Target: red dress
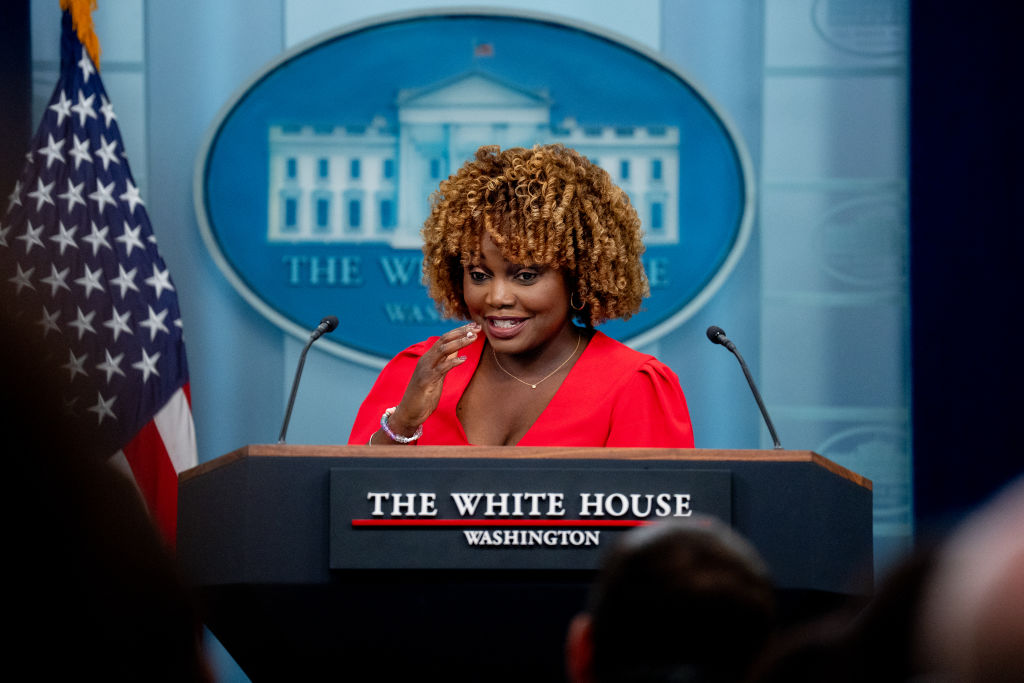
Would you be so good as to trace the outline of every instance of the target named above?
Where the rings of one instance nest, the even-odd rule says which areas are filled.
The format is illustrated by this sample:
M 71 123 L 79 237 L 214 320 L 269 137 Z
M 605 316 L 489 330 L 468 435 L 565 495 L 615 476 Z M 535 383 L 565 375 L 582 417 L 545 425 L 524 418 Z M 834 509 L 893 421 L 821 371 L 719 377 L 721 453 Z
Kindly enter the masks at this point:
M 674 372 L 651 355 L 640 353 L 597 331 L 548 405 L 517 445 L 522 446 L 649 447 L 694 448 L 691 424 L 684 395 Z M 434 337 L 406 349 L 391 360 L 381 373 L 359 410 L 349 440 L 349 444 L 366 444 L 380 426 L 380 417 L 386 409 L 399 403 L 420 357 L 438 339 Z M 462 350 L 467 360 L 447 373 L 438 407 L 423 425 L 423 435 L 417 442 L 424 445 L 468 445 L 467 436 L 456 415 L 456 407 L 478 365 L 484 345 L 483 336 Z

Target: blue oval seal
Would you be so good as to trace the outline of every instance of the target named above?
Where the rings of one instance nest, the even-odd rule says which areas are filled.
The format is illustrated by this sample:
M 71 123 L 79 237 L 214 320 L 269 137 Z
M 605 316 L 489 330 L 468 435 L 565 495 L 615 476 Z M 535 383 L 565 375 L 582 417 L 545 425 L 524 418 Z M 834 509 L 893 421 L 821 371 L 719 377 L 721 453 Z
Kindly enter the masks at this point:
M 676 69 L 646 49 L 609 34 L 540 15 L 496 13 L 474 10 L 396 15 L 344 28 L 299 46 L 267 65 L 226 105 L 214 123 L 197 159 L 194 194 L 200 230 L 214 260 L 243 297 L 279 327 L 304 339 L 323 315 L 336 314 L 342 323 L 324 347 L 348 359 L 379 368 L 400 349 L 454 326 L 440 317 L 421 282 L 420 228 L 429 211 L 429 195 L 483 144 L 508 147 L 561 142 L 600 164 L 629 195 L 643 222 L 647 249 L 643 259 L 652 290 L 639 316 L 602 325 L 604 332 L 635 346 L 653 341 L 691 317 L 722 284 L 747 243 L 752 221 L 753 192 L 748 157 L 732 127 L 703 94 Z

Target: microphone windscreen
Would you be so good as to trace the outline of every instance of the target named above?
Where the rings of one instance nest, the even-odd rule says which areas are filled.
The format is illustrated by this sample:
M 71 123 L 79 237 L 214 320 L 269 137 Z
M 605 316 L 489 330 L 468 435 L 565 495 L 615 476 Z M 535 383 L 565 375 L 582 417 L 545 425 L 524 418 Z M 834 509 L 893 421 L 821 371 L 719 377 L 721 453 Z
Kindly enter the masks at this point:
M 322 319 L 321 325 L 326 324 L 325 333 L 329 333 L 335 330 L 339 324 L 338 317 L 331 315 Z
M 707 329 L 706 334 L 710 341 L 716 344 L 723 344 L 723 340 L 726 336 L 724 330 L 717 326 L 712 325 Z

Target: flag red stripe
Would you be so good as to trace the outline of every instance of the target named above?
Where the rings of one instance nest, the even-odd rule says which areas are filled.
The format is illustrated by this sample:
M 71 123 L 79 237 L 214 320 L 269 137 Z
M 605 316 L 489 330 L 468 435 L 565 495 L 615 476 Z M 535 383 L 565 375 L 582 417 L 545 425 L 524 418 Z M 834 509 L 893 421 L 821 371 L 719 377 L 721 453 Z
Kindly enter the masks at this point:
M 150 421 L 143 428 L 123 449 L 136 481 L 146 501 L 152 515 L 166 540 L 173 547 L 176 536 L 177 506 L 177 474 L 154 422 Z

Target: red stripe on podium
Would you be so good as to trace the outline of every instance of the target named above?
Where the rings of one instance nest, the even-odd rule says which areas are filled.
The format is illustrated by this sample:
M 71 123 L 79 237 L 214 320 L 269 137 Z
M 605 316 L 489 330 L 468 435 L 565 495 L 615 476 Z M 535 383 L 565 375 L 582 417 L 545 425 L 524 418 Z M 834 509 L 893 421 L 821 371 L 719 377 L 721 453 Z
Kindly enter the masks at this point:
M 391 518 L 387 519 L 352 519 L 352 527 L 516 527 L 571 528 L 628 528 L 648 525 L 652 522 L 644 520 L 566 520 L 544 519 L 500 519 L 496 520 L 474 519 L 412 519 Z

